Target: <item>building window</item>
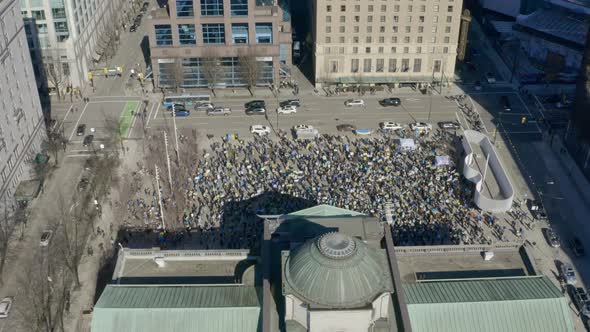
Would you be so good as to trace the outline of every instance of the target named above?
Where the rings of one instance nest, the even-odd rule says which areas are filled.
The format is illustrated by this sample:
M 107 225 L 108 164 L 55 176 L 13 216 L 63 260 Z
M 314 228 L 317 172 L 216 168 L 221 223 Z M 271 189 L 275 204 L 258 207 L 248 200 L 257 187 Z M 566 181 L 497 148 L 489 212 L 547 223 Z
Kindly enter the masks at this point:
M 401 72 L 407 72 L 409 69 L 409 62 L 410 60 L 406 58 L 407 59 L 402 59 L 401 66 Z
M 172 45 L 172 38 L 171 25 L 155 25 L 155 31 L 156 45 L 159 46 L 167 46 Z
M 422 52 L 422 48 L 420 47 L 416 47 L 416 53 L 420 54 Z
M 407 23 L 411 23 L 412 21 L 412 16 L 407 16 L 406 21 Z
M 333 11 L 332 10 L 332 6 L 331 5 L 327 5 L 326 7 L 326 11 L 329 12 Z
M 446 53 L 444 54 L 448 53 L 449 49 L 448 47 L 443 47 L 443 53 Z
M 63 74 L 65 77 L 69 77 L 70 75 L 70 70 L 69 63 L 65 62 L 63 63 L 62 64 L 62 70 Z
M 416 43 L 422 43 L 423 41 L 423 37 L 422 36 L 418 36 L 416 41 L 418 42 Z
M 434 62 L 433 71 L 437 73 L 441 71 L 441 60 L 434 60 Z
M 398 23 L 399 21 L 399 16 L 395 16 L 394 15 L 393 20 L 394 23 Z
M 405 29 L 406 34 L 407 33 L 411 33 L 411 26 L 406 26 Z
M 436 12 L 439 12 L 439 5 L 434 5 L 433 9 L 435 13 Z
M 351 59 L 351 72 L 353 73 L 357 73 L 359 69 L 359 59 Z
M 450 41 L 450 37 L 446 36 L 448 37 L 444 37 L 444 43 L 449 43 Z
M 330 72 L 333 73 L 338 73 L 338 61 L 332 60 L 334 61 L 330 61 Z
M 388 61 L 388 72 L 395 72 L 397 69 L 397 59 L 390 58 Z
M 372 26 L 368 26 L 366 27 L 367 33 L 372 33 Z
M 36 20 L 44 20 L 46 19 L 45 12 L 42 10 L 32 10 L 31 13 L 32 18 Z
M 204 16 L 223 16 L 223 0 L 201 0 L 201 15 Z
M 376 62 L 376 72 L 384 72 L 384 59 L 377 59 Z
M 371 47 L 366 47 L 365 49 L 365 53 L 367 53 L 367 54 L 371 53 Z
M 447 15 L 446 20 L 447 23 L 451 23 L 452 21 L 452 16 L 448 16 Z
M 341 5 L 340 10 L 342 12 L 346 12 L 346 6 L 345 5 Z
M 358 54 L 358 47 L 353 47 L 353 49 L 352 53 L 354 54 Z
M 408 5 L 408 12 L 412 12 L 413 8 L 413 6 L 412 5 Z
M 398 42 L 398 40 L 397 36 L 392 36 L 391 40 L 392 44 L 393 42 L 394 44 Z
M 176 12 L 177 17 L 190 17 L 194 16 L 194 11 L 193 0 L 176 0 Z
M 404 39 L 404 43 L 410 43 L 410 37 L 409 36 L 405 36 Z
M 340 21 L 341 23 L 345 23 L 346 19 L 346 17 L 344 16 L 340 16 Z
M 380 47 L 379 46 L 378 51 L 379 54 L 383 54 L 384 52 L 384 47 Z
M 399 12 L 400 10 L 400 6 L 398 5 L 394 5 L 394 12 Z
M 423 33 L 424 31 L 424 27 L 423 26 L 419 26 L 418 29 L 418 33 Z
M 448 6 L 447 8 L 447 12 L 453 12 L 453 6 Z
M 331 33 L 331 26 L 326 26 L 326 28 L 325 32 L 327 33 Z
M 195 25 L 193 24 L 179 24 L 178 26 L 179 42 L 180 45 L 195 45 L 196 43 Z
M 341 33 L 345 33 L 345 26 L 340 26 L 339 29 L 340 34 Z
M 354 26 L 354 30 L 353 28 L 354 33 L 359 33 L 359 26 Z
M 366 73 L 371 72 L 371 59 L 364 59 L 363 67 L 363 71 Z
M 431 39 L 431 43 L 434 43 L 432 44 L 436 43 L 437 39 L 436 40 L 436 36 L 433 36 Z
M 416 72 L 421 72 L 421 59 L 414 59 L 414 61 L 413 72 L 418 73 Z
M 326 23 L 331 23 L 331 16 L 326 16 Z
M 437 31 L 437 26 L 433 26 L 431 31 L 432 33 L 436 33 Z
M 380 36 L 378 42 L 380 43 L 384 43 L 385 41 L 385 37 L 384 36 Z
M 225 37 L 224 24 L 202 24 L 203 36 L 203 43 L 208 44 L 225 44 Z
M 248 44 L 248 24 L 246 23 L 235 23 L 233 24 L 232 25 L 232 40 L 233 44 Z
M 369 5 L 368 8 L 368 12 L 373 12 L 373 5 Z
M 408 52 L 409 54 L 409 47 L 404 47 L 403 49 L 403 53 L 407 54 Z
M 247 16 L 248 14 L 248 0 L 231 0 L 230 5 L 230 11 L 232 16 Z
M 387 8 L 387 6 L 385 5 L 381 5 L 381 12 L 386 12 Z
M 367 22 L 369 22 L 369 23 L 373 22 L 373 16 L 368 16 L 367 18 Z
M 379 28 L 380 33 L 385 33 L 385 26 L 380 26 L 380 30 Z
M 434 23 L 438 23 L 438 16 L 433 16 L 433 18 L 432 22 Z
M 450 26 L 446 26 L 445 29 L 445 33 L 450 33 L 451 31 L 451 27 Z
M 380 21 L 381 23 L 385 23 L 386 21 L 386 16 L 380 16 Z
M 54 19 L 59 19 L 66 18 L 65 8 L 52 8 L 52 15 Z
M 397 48 L 395 47 L 391 47 L 391 53 L 395 54 L 397 52 Z
M 371 36 L 367 36 L 366 39 L 366 43 L 371 43 L 372 41 L 372 37 Z
M 355 5 L 354 10 L 356 12 L 360 12 L 360 5 Z
M 259 44 L 272 44 L 272 23 L 256 23 L 255 27 L 256 37 L 256 43 Z
M 398 26 L 393 26 L 393 32 L 396 33 L 398 32 Z

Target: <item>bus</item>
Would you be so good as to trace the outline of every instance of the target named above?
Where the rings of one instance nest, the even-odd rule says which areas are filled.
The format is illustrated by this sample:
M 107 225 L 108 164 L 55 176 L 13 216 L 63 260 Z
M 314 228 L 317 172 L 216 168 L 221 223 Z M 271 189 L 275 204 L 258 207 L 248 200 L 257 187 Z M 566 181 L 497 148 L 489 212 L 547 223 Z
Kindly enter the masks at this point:
M 173 103 L 178 104 L 182 104 L 186 106 L 192 106 L 198 103 L 207 103 L 211 102 L 210 95 L 206 94 L 179 94 L 175 95 L 166 95 L 163 101 L 163 106 L 167 107 L 171 107 Z

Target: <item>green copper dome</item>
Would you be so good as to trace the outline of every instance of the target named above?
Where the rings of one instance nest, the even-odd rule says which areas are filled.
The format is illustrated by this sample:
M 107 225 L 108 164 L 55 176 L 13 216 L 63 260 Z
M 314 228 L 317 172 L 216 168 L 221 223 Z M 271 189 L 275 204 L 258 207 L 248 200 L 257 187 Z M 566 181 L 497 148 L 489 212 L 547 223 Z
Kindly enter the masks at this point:
M 391 290 L 391 280 L 386 268 L 386 258 L 383 252 L 370 248 L 362 241 L 344 234 L 335 232 L 326 234 L 306 242 L 291 252 L 285 263 L 284 269 L 285 285 L 288 291 L 307 303 L 318 306 L 334 308 L 354 308 L 363 307 L 373 301 L 378 295 Z

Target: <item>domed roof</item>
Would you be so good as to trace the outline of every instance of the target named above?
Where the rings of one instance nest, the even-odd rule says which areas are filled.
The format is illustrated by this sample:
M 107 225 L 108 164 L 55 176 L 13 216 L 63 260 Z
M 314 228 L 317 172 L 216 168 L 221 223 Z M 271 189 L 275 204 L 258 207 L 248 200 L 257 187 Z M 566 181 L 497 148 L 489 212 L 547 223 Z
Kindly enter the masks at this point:
M 362 307 L 371 302 L 380 294 L 392 289 L 390 276 L 385 267 L 386 256 L 369 247 L 362 241 L 344 234 L 333 232 L 308 241 L 291 252 L 284 265 L 285 287 L 304 302 L 321 306 L 337 308 L 353 308 Z

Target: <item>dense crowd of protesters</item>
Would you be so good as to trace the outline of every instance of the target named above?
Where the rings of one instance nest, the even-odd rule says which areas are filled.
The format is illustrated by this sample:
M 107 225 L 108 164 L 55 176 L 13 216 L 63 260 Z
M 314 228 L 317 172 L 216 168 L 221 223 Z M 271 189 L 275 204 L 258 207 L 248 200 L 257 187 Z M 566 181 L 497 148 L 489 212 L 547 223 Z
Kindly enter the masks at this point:
M 256 137 L 251 140 L 214 142 L 195 166 L 193 176 L 181 184 L 185 197 L 163 197 L 165 211 L 179 199 L 183 199 L 185 208 L 178 220 L 187 230 L 196 229 L 203 248 L 252 248 L 259 244 L 263 226 L 256 214 L 285 214 L 319 204 L 327 204 L 383 218 L 384 204 L 390 202 L 393 207 L 392 211 L 394 240 L 397 245 L 425 245 L 469 243 L 485 243 L 492 240 L 484 236 L 484 223 L 494 228 L 494 218 L 480 215 L 472 205 L 470 187 L 462 178 L 454 165 L 434 165 L 436 155 L 452 153 L 452 134 L 437 133 L 427 138 L 417 138 L 416 149 L 401 152 L 398 137 L 386 135 L 369 138 L 324 135 L 313 141 Z M 141 199 L 129 200 L 128 207 L 133 217 L 149 223 L 158 219 L 157 193 L 145 188 L 145 193 L 152 197 L 151 205 Z M 491 233 L 502 240 L 503 230 Z

